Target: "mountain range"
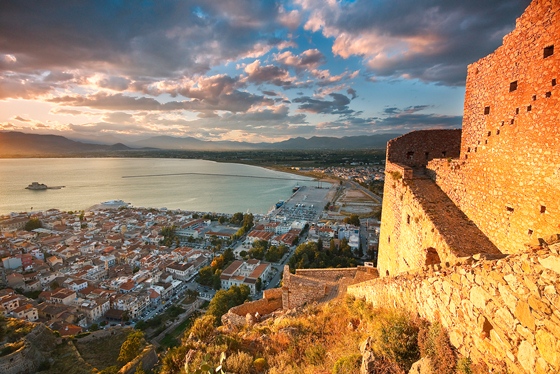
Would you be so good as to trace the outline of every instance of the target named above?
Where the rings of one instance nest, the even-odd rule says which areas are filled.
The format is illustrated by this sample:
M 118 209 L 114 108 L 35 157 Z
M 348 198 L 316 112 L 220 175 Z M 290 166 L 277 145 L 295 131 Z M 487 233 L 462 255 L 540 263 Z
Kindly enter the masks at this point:
M 112 144 L 103 144 L 106 140 L 113 141 L 117 138 L 91 140 L 87 142 L 82 139 L 74 140 L 58 135 L 42 135 L 17 132 L 0 132 L 0 157 L 37 156 L 60 154 L 73 154 L 90 153 L 117 152 L 139 150 L 173 150 L 196 151 L 266 150 L 331 150 L 382 149 L 386 147 L 387 141 L 401 134 L 382 134 L 366 136 L 355 136 L 338 138 L 334 137 L 313 137 L 308 139 L 299 137 L 273 143 L 255 143 L 228 141 L 205 141 L 190 137 L 157 136 L 137 141 L 128 142 L 124 141 Z

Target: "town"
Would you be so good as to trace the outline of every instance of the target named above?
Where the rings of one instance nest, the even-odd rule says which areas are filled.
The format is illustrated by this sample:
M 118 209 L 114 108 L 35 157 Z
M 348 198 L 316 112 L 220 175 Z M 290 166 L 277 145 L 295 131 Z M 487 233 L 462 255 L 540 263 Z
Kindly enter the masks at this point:
M 380 207 L 382 199 L 351 180 L 362 171 L 354 168 L 333 168 L 322 172 L 337 179 L 306 186 L 295 186 L 289 199 L 275 203 L 267 214 L 234 213 L 230 214 L 132 207 L 122 201 L 110 201 L 85 211 L 66 212 L 55 209 L 40 212 L 14 213 L 0 218 L 0 251 L 3 288 L 0 292 L 0 313 L 6 316 L 44 323 L 63 336 L 77 335 L 83 332 L 116 326 L 142 324 L 173 308 L 190 315 L 212 299 L 217 289 L 226 289 L 244 284 L 250 289 L 252 299 L 261 299 L 263 290 L 280 286 L 283 266 L 288 263 L 298 244 L 309 242 L 321 242 L 325 246 L 345 244 L 350 247 L 354 258 L 361 263 L 375 260 L 379 233 L 379 220 L 370 218 Z

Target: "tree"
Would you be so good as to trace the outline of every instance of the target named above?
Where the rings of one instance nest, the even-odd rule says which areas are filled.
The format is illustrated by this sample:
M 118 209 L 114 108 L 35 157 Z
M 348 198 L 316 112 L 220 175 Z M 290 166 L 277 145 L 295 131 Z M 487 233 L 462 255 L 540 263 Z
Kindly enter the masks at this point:
M 140 354 L 142 350 L 145 345 L 145 341 L 143 332 L 135 330 L 128 334 L 126 341 L 121 345 L 120 353 L 117 360 L 123 364 L 127 363 L 131 361 Z
M 344 220 L 344 222 L 355 226 L 360 226 L 360 220 L 358 215 L 354 214 L 353 213 L 350 217 L 346 217 Z
M 257 280 L 255 285 L 257 292 L 260 292 L 262 289 L 262 281 L 260 277 Z
M 42 228 L 42 224 L 40 220 L 37 218 L 31 218 L 25 225 L 24 229 L 27 231 L 31 231 L 40 228 Z

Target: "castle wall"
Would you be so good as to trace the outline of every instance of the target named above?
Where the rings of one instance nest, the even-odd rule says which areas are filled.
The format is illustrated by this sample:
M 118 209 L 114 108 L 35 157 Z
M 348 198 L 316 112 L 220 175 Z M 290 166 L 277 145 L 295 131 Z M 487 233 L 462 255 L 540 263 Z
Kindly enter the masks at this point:
M 364 298 L 376 307 L 394 306 L 406 309 L 432 321 L 439 319 L 448 330 L 451 342 L 463 355 L 470 356 L 473 361 L 482 361 L 498 368 L 504 362 L 511 373 L 560 373 L 560 244 L 556 244 L 556 249 L 514 254 L 500 260 L 473 262 L 472 258 L 463 264 L 443 268 L 438 265 L 422 269 L 417 273 L 403 273 L 395 277 L 385 277 L 347 287 L 347 293 L 358 298 Z
M 518 20 L 514 31 L 504 37 L 503 45 L 493 53 L 468 67 L 461 148 L 460 158 L 448 165 L 440 160 L 429 161 L 428 167 L 437 183 L 455 203 L 489 238 L 501 250 L 510 253 L 514 252 L 524 245 L 559 231 L 560 217 L 560 122 L 560 91 L 556 82 L 560 79 L 560 2 L 547 0 L 535 0 Z
M 415 168 L 426 166 L 429 161 L 436 158 L 452 158 L 459 157 L 461 140 L 461 130 L 424 130 L 409 133 L 389 141 L 387 145 L 387 161 L 396 164 L 400 164 Z
M 415 176 L 412 168 L 388 162 L 386 166 L 381 232 L 379 245 L 380 249 L 377 266 L 381 275 L 386 276 L 436 263 L 444 262 L 455 263 L 461 258 L 471 256 L 477 253 L 497 254 L 501 253 L 488 239 L 432 180 L 424 176 Z M 439 160 L 443 164 L 449 164 L 451 160 Z

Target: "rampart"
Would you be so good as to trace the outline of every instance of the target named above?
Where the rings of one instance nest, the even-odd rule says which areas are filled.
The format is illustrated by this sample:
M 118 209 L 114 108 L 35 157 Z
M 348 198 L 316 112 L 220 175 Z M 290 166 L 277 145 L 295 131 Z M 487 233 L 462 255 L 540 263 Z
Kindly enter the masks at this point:
M 6 374 L 16 374 L 35 373 L 41 364 L 48 361 L 48 357 L 42 352 L 50 352 L 56 345 L 56 338 L 52 332 L 42 324 L 38 324 L 23 340 L 24 345 L 16 351 L 0 358 L 0 372 Z
M 326 301 L 346 292 L 346 286 L 369 279 L 374 279 L 379 276 L 377 269 L 364 267 L 332 269 L 297 269 L 295 274 L 291 274 L 287 265 L 284 267 L 282 294 L 282 308 L 286 310 L 299 307 L 314 301 Z
M 253 318 L 256 315 L 265 316 L 277 310 L 282 309 L 282 288 L 275 288 L 273 289 L 265 290 L 263 293 L 263 298 L 252 302 L 247 302 L 243 304 L 229 309 L 228 313 L 222 316 L 222 324 L 233 326 L 241 326 L 245 325 L 247 321 L 246 316 L 249 315 Z
M 453 262 L 458 258 L 478 253 L 513 253 L 558 232 L 560 227 L 560 128 L 560 105 L 556 82 L 560 69 L 560 53 L 554 53 L 554 42 L 560 40 L 560 2 L 547 0 L 534 0 L 517 22 L 515 30 L 504 37 L 503 45 L 490 55 L 469 66 L 468 70 L 462 130 L 428 130 L 409 133 L 390 141 L 387 148 L 386 174 L 378 264 L 382 276 L 391 275 L 439 261 Z
M 451 199 L 488 237 L 503 252 L 512 253 L 528 243 L 535 242 L 548 235 L 558 232 L 560 220 L 560 108 L 560 92 L 556 81 L 560 78 L 560 54 L 558 50 L 560 37 L 560 2 L 547 0 L 535 0 L 518 19 L 514 30 L 503 38 L 503 45 L 490 55 L 468 66 L 460 158 L 447 165 L 439 160 L 433 160 L 427 166 L 436 182 Z
M 497 260 L 474 260 L 471 256 L 460 264 L 447 267 L 436 265 L 391 277 L 386 277 L 349 286 L 347 293 L 358 298 L 364 298 L 376 307 L 394 306 L 406 309 L 432 321 L 439 319 L 448 330 L 451 342 L 463 355 L 470 356 L 473 361 L 484 361 L 492 367 L 499 367 L 501 362 L 505 363 L 511 373 L 559 373 L 560 367 L 560 242 L 547 249 L 522 252 Z

